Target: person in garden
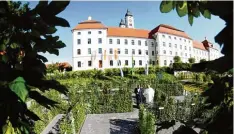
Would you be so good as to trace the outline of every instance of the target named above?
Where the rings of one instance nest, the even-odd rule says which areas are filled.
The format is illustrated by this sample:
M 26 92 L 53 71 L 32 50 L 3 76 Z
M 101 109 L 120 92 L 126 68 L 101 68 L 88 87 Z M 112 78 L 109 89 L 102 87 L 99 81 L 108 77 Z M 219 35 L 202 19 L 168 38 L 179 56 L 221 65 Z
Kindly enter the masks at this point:
M 142 102 L 142 98 L 143 92 L 142 94 L 142 89 L 139 84 L 136 89 L 135 87 L 135 94 L 137 103 L 137 107 L 139 107 L 139 106 Z
M 150 87 L 150 85 L 147 86 L 149 87 L 145 89 L 143 95 L 145 98 L 145 102 L 148 104 L 152 104 L 154 99 L 154 95 L 155 93 L 154 89 Z

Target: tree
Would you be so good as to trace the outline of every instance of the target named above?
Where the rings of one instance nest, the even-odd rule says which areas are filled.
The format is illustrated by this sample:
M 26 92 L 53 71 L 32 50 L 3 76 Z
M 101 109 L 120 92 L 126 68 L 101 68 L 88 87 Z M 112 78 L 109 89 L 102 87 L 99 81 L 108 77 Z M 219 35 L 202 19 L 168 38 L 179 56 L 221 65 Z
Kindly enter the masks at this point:
M 202 59 L 201 58 L 200 63 L 206 62 L 206 59 Z
M 174 59 L 174 63 L 181 63 L 181 58 L 179 56 L 175 56 Z
M 233 96 L 232 98 L 233 92 L 233 75 L 228 76 L 226 72 L 233 68 L 233 1 L 162 1 L 160 7 L 160 11 L 163 13 L 167 13 L 174 9 L 176 9 L 178 15 L 181 17 L 188 15 L 188 21 L 192 27 L 194 17 L 197 18 L 201 14 L 206 18 L 211 19 L 211 14 L 218 16 L 226 22 L 226 26 L 216 35 L 215 40 L 220 46 L 223 45 L 222 52 L 224 56 L 212 61 L 203 62 L 201 63 L 197 63 L 192 65 L 191 71 L 197 72 L 201 72 L 205 71 L 210 72 L 217 72 L 212 79 L 214 83 L 209 86 L 209 89 L 205 90 L 205 92 L 201 95 L 206 98 L 205 102 L 206 106 L 202 107 L 203 114 L 207 113 L 213 113 L 203 118 L 203 122 L 199 125 L 202 125 L 204 130 L 205 130 L 209 133 L 216 133 L 220 134 L 224 133 L 228 134 L 233 132 Z
M 51 63 L 53 64 L 48 64 L 46 68 L 47 68 L 47 72 L 49 73 L 53 73 L 57 70 L 59 69 L 58 64 L 59 63 Z
M 190 61 L 188 62 L 192 64 L 195 63 L 195 58 L 189 58 L 188 60 Z
M 55 89 L 61 93 L 66 94 L 67 90 L 65 86 L 60 85 L 60 83 L 54 80 L 45 80 L 46 70 L 45 62 L 47 62 L 47 58 L 39 54 L 39 52 L 54 54 L 59 55 L 59 49 L 65 47 L 65 45 L 58 37 L 53 35 L 57 30 L 56 26 L 69 27 L 69 23 L 64 19 L 56 16 L 66 8 L 70 1 L 57 2 L 55 1 L 48 3 L 48 1 L 40 1 L 34 9 L 29 8 L 29 3 L 22 5 L 21 2 L 1 1 L 0 4 L 0 67 L 0 125 L 0 133 L 4 133 L 15 132 L 24 134 L 31 133 L 30 126 L 32 126 L 34 121 L 39 120 L 39 117 L 28 109 L 26 105 L 27 98 L 33 99 L 46 108 L 50 108 L 56 106 L 56 102 L 42 95 L 41 92 L 51 89 Z

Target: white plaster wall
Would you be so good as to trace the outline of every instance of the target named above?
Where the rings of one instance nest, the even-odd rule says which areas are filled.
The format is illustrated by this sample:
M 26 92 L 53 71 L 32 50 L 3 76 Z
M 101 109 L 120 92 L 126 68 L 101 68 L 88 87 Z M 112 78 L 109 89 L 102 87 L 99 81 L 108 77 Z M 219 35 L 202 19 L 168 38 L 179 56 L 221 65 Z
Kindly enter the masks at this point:
M 101 47 L 105 47 L 106 45 L 106 39 L 107 33 L 106 29 L 87 29 L 83 30 L 77 30 L 73 31 L 73 70 L 84 70 L 89 69 L 92 67 L 88 67 L 88 61 L 86 60 L 91 60 L 91 55 L 93 54 L 88 54 L 88 48 L 91 48 L 91 52 L 94 53 L 95 53 L 96 50 L 96 57 L 100 57 L 100 54 L 98 54 L 98 48 Z M 83 67 L 78 67 L 78 61 L 80 61 L 83 63 L 82 66 Z M 102 42 L 100 45 L 98 42 L 98 38 L 102 38 Z M 79 56 L 77 53 L 77 49 L 81 49 L 81 53 Z M 77 39 L 81 39 L 81 44 L 78 45 L 77 40 Z M 91 44 L 88 44 L 88 38 L 91 38 Z M 101 35 L 100 33 L 99 35 L 98 31 L 102 31 Z M 88 34 L 88 31 L 91 31 L 91 34 Z M 78 32 L 81 32 L 80 36 L 79 34 L 78 36 Z M 95 65 L 94 62 L 93 65 Z
M 167 66 L 169 66 L 171 59 L 173 64 L 174 61 L 173 60 L 174 56 L 176 56 L 176 52 L 177 52 L 177 56 L 180 56 L 183 63 L 184 62 L 188 62 L 188 60 L 190 57 L 191 56 L 192 58 L 193 53 L 193 49 L 192 40 L 185 38 L 177 36 L 162 33 L 158 33 L 157 35 L 157 39 L 156 39 L 158 44 L 158 48 L 157 48 L 159 60 L 159 66 L 164 66 L 164 60 L 167 60 Z M 163 46 L 163 42 L 165 42 L 165 46 Z M 170 48 L 169 43 L 171 43 L 171 47 Z M 178 46 L 176 47 L 175 48 L 175 43 Z M 164 49 L 166 52 L 166 54 L 164 54 Z M 183 48 L 180 48 L 180 44 L 181 46 Z M 171 36 L 171 39 L 168 37 Z M 186 49 L 185 51 L 185 47 L 186 45 Z M 187 56 L 185 55 L 186 53 L 187 55 Z M 164 35 L 165 37 L 162 36 Z M 173 53 L 170 53 L 171 52 Z

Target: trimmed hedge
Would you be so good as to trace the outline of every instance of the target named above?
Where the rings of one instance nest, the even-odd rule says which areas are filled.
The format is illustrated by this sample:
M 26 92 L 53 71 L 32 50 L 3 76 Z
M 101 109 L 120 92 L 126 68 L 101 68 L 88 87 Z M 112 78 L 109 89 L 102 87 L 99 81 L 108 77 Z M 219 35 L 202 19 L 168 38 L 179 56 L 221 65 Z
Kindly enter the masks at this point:
M 191 70 L 192 64 L 190 63 L 173 63 L 173 70 L 176 71 L 187 71 Z
M 63 74 L 64 73 L 60 73 L 48 74 L 47 77 L 49 79 L 64 79 L 81 78 L 94 78 L 103 79 L 107 76 L 111 76 L 109 77 L 116 76 L 121 76 L 119 68 L 111 68 L 113 69 L 95 70 L 91 70 L 77 71 L 67 72 Z M 148 69 L 149 73 L 148 71 L 149 74 L 154 74 L 158 72 L 167 72 L 171 70 L 167 68 L 169 67 L 164 67 L 150 66 Z M 136 75 L 145 74 L 145 69 L 144 67 L 140 67 L 138 68 L 134 68 L 134 74 Z M 126 76 L 131 76 L 132 74 L 132 68 L 122 68 L 125 77 Z
M 144 105 L 141 104 L 140 106 L 139 113 L 139 124 L 140 134 L 155 134 L 156 130 L 156 119 L 153 113 L 152 113 L 146 109 L 145 109 Z

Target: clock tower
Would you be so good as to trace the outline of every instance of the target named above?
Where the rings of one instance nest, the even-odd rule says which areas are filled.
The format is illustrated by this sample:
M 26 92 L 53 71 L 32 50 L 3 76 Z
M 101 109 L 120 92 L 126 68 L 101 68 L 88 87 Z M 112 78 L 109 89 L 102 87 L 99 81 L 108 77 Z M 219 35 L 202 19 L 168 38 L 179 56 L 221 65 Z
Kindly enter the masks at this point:
M 125 22 L 126 28 L 134 28 L 134 19 L 132 14 L 128 9 L 127 12 L 125 15 Z

